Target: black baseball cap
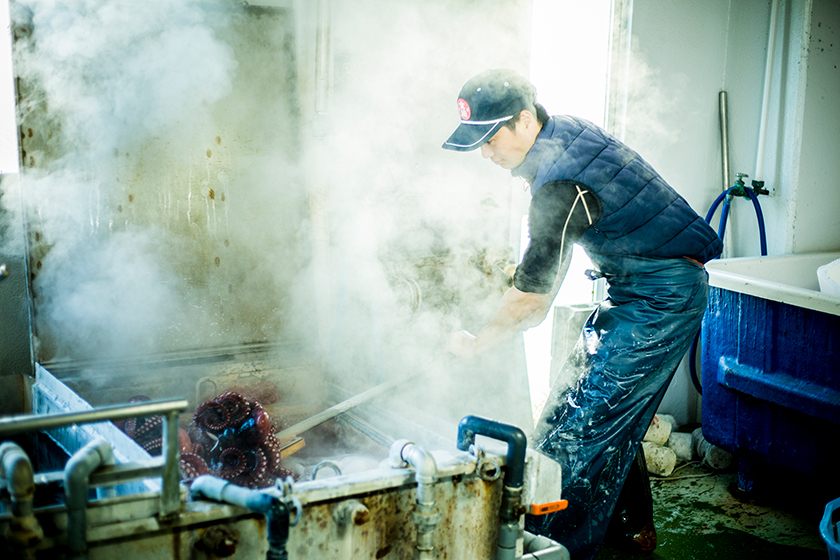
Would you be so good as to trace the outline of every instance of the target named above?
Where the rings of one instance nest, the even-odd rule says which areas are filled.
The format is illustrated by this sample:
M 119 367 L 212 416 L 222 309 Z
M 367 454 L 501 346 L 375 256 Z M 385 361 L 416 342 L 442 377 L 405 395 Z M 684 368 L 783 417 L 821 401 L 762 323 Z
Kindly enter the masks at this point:
M 513 70 L 501 69 L 490 69 L 472 78 L 462 87 L 457 103 L 461 121 L 459 126 L 443 145 L 442 148 L 458 151 L 470 151 L 478 148 L 492 137 L 506 122 L 525 109 L 533 109 L 537 93 L 531 83 Z

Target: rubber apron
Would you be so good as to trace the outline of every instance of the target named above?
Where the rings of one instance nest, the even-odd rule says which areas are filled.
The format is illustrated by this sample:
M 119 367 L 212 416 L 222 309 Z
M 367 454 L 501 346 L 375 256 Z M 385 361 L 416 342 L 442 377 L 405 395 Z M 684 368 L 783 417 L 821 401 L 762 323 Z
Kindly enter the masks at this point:
M 526 516 L 526 527 L 532 532 L 549 536 L 567 547 L 574 560 L 594 558 L 602 541 L 619 495 L 643 436 L 679 363 L 700 327 L 708 297 L 708 275 L 699 264 L 688 259 L 655 259 L 636 257 L 613 259 L 590 255 L 607 279 L 609 297 L 588 317 L 576 346 L 557 377 L 533 436 L 533 446 L 558 461 L 563 467 L 562 497 L 570 502 L 566 510 L 538 517 Z

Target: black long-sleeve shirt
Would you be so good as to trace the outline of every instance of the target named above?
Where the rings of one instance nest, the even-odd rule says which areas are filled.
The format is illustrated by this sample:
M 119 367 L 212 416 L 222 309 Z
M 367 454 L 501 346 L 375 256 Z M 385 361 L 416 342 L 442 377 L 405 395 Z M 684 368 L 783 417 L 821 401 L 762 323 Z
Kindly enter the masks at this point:
M 602 205 L 600 199 L 595 193 L 583 186 L 571 181 L 553 181 L 545 184 L 533 196 L 529 211 L 529 223 L 530 243 L 514 276 L 514 286 L 521 291 L 535 293 L 550 293 L 561 262 L 568 256 L 574 243 L 582 236 L 584 232 L 602 217 Z

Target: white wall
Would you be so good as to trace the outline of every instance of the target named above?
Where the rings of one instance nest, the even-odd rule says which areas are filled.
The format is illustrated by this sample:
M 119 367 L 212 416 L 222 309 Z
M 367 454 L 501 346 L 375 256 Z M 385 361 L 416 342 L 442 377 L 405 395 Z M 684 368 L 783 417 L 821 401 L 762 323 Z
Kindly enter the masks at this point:
M 790 234 L 790 249 L 796 253 L 840 249 L 840 158 L 837 153 L 840 142 L 840 49 L 840 3 L 835 0 L 813 0 L 809 29 L 810 33 L 806 49 L 807 63 L 803 62 L 806 67 L 803 124 L 796 194 L 793 202 Z
M 675 2 L 668 0 L 631 0 L 630 83 L 626 121 L 625 141 L 640 152 L 703 217 L 722 187 L 718 92 L 726 89 L 728 98 L 731 181 L 739 171 L 755 177 L 772 0 L 700 0 Z M 840 55 L 840 5 L 834 0 L 790 0 L 780 2 L 775 44 L 763 176 L 771 195 L 760 199 L 765 219 L 769 254 L 835 250 L 840 248 L 840 161 L 836 154 L 840 139 Z M 759 255 L 758 227 L 752 205 L 746 199 L 735 199 L 728 224 L 724 256 L 733 257 Z M 697 395 L 690 384 L 685 361 L 678 371 L 661 408 L 676 415 L 679 420 L 696 420 Z
M 625 120 L 625 142 L 636 150 L 703 216 L 722 188 L 718 106 L 718 94 L 723 84 L 726 54 L 726 34 L 729 2 L 725 0 L 705 0 L 701 2 L 675 2 L 668 0 L 633 0 L 630 48 L 629 92 Z M 690 380 L 687 363 L 684 359 L 676 374 L 659 410 L 675 415 L 679 422 L 696 421 L 699 397 Z
M 840 83 L 838 45 L 840 25 L 840 5 L 834 0 L 793 0 L 780 2 L 774 53 L 763 177 L 772 195 L 760 199 L 766 223 L 769 254 L 799 253 L 840 249 L 840 168 L 836 147 L 840 138 Z M 732 170 L 755 175 L 761 102 L 770 16 L 770 2 L 733 1 L 730 16 L 725 83 L 730 95 L 730 131 Z M 730 256 L 749 256 L 757 254 L 759 246 L 756 219 L 750 204 L 735 204 L 730 224 L 733 238 L 727 239 Z
M 698 213 L 704 213 L 721 189 L 717 100 L 723 81 L 728 0 L 705 0 L 701 2 L 674 2 L 666 0 L 634 0 L 632 10 L 631 55 L 625 141 L 651 163 L 674 188 L 683 195 Z

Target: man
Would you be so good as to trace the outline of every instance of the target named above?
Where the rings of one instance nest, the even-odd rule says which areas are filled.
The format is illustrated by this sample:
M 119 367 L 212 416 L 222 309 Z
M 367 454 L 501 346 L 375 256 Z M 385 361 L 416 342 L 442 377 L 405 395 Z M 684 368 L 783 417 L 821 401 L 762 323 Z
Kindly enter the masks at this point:
M 594 557 L 605 535 L 622 488 L 636 460 L 639 445 L 676 368 L 700 326 L 708 295 L 707 275 L 702 265 L 720 254 L 722 244 L 716 234 L 664 180 L 638 154 L 592 123 L 570 116 L 550 116 L 536 101 L 535 88 L 526 80 L 511 70 L 488 70 L 469 80 L 461 90 L 457 103 L 462 122 L 442 147 L 458 151 L 480 150 L 483 157 L 529 182 L 532 199 L 529 212 L 530 243 L 514 275 L 514 286 L 504 294 L 494 318 L 475 336 L 465 332 L 454 335 L 447 349 L 458 356 L 472 357 L 545 319 L 568 267 L 572 243 L 581 244 L 598 270 L 590 274 L 608 279 L 609 297 L 589 316 L 577 345 L 557 379 L 576 378 L 572 384 L 553 387 L 534 434 L 532 445 L 563 465 L 563 498 L 570 500 L 567 510 L 526 520 L 529 530 L 549 536 L 568 547 L 574 559 Z M 628 536 L 638 551 L 651 552 L 657 543 L 651 523 Z

